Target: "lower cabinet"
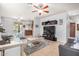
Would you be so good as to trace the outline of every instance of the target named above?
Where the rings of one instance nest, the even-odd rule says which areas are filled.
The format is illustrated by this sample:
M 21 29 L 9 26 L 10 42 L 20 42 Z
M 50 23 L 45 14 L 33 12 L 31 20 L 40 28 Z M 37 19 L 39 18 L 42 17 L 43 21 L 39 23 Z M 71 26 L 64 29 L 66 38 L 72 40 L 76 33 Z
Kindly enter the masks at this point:
M 0 57 L 1 55 L 1 50 L 0 52 Z
M 8 49 L 5 50 L 5 56 L 20 56 L 21 54 L 20 46 L 16 46 L 18 47 L 15 47 Z

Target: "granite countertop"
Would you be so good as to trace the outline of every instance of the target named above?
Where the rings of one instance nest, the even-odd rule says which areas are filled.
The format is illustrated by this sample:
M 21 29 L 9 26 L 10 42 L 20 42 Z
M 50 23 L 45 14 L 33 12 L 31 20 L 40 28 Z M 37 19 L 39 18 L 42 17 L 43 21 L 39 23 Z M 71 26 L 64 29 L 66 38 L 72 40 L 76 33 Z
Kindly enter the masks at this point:
M 11 43 L 2 45 L 0 45 L 0 50 L 7 49 L 18 46 L 24 44 L 28 43 L 27 42 L 27 40 L 19 40 L 21 41 L 16 42 L 18 41 L 11 41 Z

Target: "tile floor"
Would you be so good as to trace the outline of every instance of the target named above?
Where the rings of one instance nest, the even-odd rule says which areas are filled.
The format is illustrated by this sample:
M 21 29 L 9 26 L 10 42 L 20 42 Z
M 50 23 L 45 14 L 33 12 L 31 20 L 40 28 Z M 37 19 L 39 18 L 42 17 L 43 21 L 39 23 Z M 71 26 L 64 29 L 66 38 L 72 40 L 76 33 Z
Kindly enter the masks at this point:
M 59 42 L 49 41 L 49 45 L 35 52 L 30 55 L 32 56 L 58 56 L 59 55 L 58 48 Z M 25 54 L 24 55 L 25 57 Z

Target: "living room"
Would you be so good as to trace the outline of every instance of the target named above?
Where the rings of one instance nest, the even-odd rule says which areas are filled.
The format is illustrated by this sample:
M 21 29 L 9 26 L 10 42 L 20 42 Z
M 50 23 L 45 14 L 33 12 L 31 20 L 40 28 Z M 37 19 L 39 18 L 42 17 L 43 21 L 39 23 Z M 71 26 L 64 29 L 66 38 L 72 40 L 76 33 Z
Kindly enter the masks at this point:
M 64 49 L 59 45 L 65 46 L 66 44 L 66 48 L 68 47 L 67 46 L 72 49 L 78 50 L 79 49 L 78 45 L 79 41 L 78 42 L 79 38 L 78 36 L 79 34 L 78 32 L 79 28 L 79 9 L 78 7 L 79 3 L 0 3 L 0 26 L 1 28 L 0 33 L 1 31 L 0 36 L 0 52 L 1 50 L 0 55 L 3 56 L 31 56 L 29 55 L 34 56 L 65 56 L 69 55 L 67 56 L 73 56 L 71 55 L 76 56 L 74 55 L 79 56 L 79 51 L 78 53 L 74 52 L 70 54 L 68 53 L 65 54 L 66 50 L 64 50 L 64 53 L 62 49 Z M 68 51 L 68 49 L 67 52 L 72 52 L 72 50 Z

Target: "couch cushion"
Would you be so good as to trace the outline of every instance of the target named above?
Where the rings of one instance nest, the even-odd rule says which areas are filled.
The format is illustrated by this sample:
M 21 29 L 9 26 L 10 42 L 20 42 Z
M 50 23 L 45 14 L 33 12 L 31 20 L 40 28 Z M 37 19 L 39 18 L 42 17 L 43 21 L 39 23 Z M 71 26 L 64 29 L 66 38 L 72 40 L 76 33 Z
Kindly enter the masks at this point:
M 63 45 L 59 45 L 59 55 L 62 56 L 79 56 L 79 50 L 71 48 L 67 46 Z

